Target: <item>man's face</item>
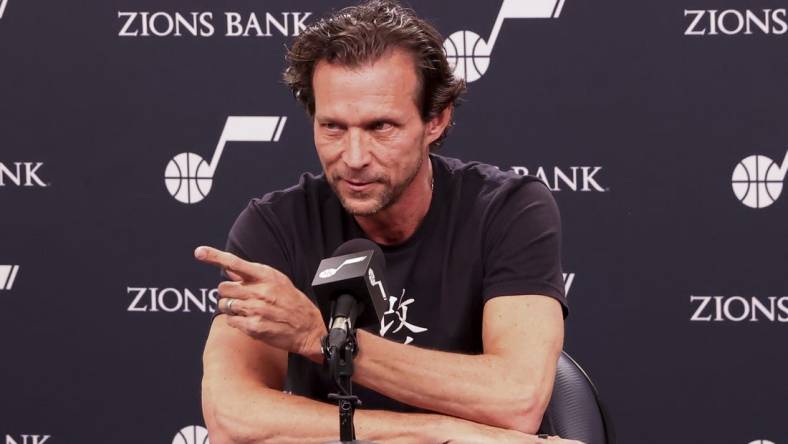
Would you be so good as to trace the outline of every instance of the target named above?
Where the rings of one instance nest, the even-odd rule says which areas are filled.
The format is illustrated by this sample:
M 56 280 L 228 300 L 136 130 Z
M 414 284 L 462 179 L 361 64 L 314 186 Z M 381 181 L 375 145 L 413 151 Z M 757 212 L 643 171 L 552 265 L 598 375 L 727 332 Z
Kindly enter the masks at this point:
M 347 211 L 355 215 L 372 215 L 392 205 L 412 183 L 420 169 L 428 151 L 426 128 L 416 105 L 419 83 L 413 60 L 407 52 L 395 48 L 373 63 L 351 68 L 322 61 L 317 64 L 312 78 L 315 97 L 314 138 L 317 151 L 327 180 Z

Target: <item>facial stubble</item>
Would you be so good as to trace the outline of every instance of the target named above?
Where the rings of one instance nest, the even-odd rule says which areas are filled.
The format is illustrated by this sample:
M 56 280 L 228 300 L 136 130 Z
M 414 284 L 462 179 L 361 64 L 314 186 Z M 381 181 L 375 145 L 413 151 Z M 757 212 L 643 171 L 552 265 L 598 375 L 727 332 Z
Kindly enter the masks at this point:
M 334 174 L 328 182 L 347 212 L 355 216 L 371 216 L 389 207 L 394 204 L 399 200 L 406 189 L 412 184 L 421 168 L 424 160 L 423 156 L 419 156 L 418 160 L 414 167 L 402 182 L 398 184 L 391 185 L 386 181 L 376 181 L 384 186 L 383 190 L 375 196 L 376 202 L 374 206 L 367 210 L 363 210 L 353 207 L 351 203 L 338 189 L 337 182 L 342 178 Z M 367 197 L 362 194 L 362 198 Z

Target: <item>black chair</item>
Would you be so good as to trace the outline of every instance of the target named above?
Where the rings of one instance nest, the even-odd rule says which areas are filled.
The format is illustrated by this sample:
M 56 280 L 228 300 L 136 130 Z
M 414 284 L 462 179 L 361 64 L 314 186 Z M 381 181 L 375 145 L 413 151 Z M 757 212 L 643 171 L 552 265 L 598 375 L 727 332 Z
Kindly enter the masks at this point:
M 597 390 L 586 373 L 567 353 L 562 351 L 558 361 L 557 372 L 552 395 L 550 402 L 545 412 L 539 432 L 551 435 L 558 435 L 564 438 L 578 440 L 588 444 L 615 444 L 615 435 L 612 424 L 600 400 Z

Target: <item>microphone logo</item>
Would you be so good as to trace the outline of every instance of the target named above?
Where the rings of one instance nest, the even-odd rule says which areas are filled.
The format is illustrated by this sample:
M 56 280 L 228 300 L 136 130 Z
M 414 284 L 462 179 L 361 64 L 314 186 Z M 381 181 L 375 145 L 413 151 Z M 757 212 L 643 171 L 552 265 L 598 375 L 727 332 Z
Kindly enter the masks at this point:
M 335 275 L 340 269 L 346 265 L 349 265 L 355 263 L 361 262 L 367 258 L 367 256 L 361 256 L 359 257 L 347 259 L 341 263 L 338 267 L 334 268 L 328 268 L 320 272 L 318 275 L 321 279 L 326 279 L 331 277 Z
M 559 17 L 565 0 L 504 0 L 502 4 L 490 35 L 486 41 L 473 31 L 458 31 L 450 35 L 444 42 L 443 46 L 454 75 L 463 78 L 469 83 L 477 80 L 483 76 L 489 67 L 492 52 L 500 32 L 504 20 L 508 18 L 514 19 L 519 18 L 546 19 Z
M 180 203 L 193 204 L 201 201 L 210 193 L 215 173 L 227 142 L 277 142 L 281 136 L 287 117 L 269 116 L 228 116 L 218 144 L 209 163 L 199 155 L 188 151 L 174 156 L 166 166 L 164 177 L 166 189 Z

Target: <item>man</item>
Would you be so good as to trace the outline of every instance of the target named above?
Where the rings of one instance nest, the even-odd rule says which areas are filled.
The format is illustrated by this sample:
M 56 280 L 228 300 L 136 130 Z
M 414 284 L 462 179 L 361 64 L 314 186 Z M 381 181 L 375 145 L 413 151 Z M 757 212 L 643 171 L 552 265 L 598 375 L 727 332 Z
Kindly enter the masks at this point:
M 541 183 L 477 163 L 467 164 L 431 153 L 446 135 L 454 106 L 465 85 L 453 77 L 443 52 L 441 36 L 431 26 L 394 2 L 378 0 L 346 9 L 313 25 L 297 38 L 289 52 L 285 78 L 313 120 L 315 146 L 325 174 L 317 177 L 305 173 L 297 186 L 253 200 L 231 228 L 226 253 L 209 247 L 197 247 L 196 258 L 223 268 L 230 280 L 219 284 L 220 299 L 204 353 L 203 408 L 212 443 L 295 442 L 328 442 L 338 438 L 337 409 L 325 396 L 335 388 L 323 373 L 320 340 L 328 332 L 309 286 L 319 261 L 348 239 L 365 237 L 381 245 L 386 256 L 390 309 L 379 326 L 357 331 L 359 348 L 354 379 L 364 408 L 355 414 L 357 437 L 377 442 L 540 443 L 549 439 L 535 436 L 550 395 L 563 338 L 563 317 L 566 313 L 560 264 L 560 225 L 557 209 L 548 190 Z

